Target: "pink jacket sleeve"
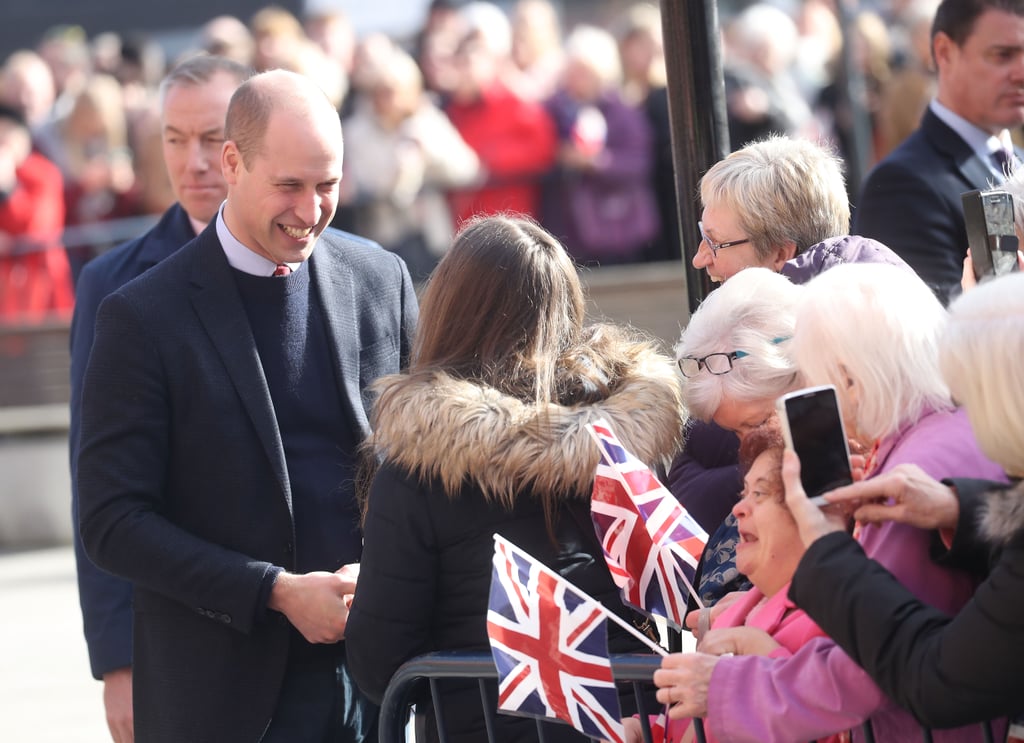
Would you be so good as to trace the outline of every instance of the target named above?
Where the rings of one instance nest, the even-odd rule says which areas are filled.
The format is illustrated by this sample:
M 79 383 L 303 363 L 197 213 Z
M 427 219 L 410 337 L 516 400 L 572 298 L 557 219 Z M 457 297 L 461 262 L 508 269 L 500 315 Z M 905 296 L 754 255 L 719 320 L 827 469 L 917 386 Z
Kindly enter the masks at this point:
M 750 656 L 724 657 L 716 664 L 711 679 L 706 725 L 717 739 L 745 743 L 784 743 L 796 740 L 812 740 L 862 724 L 886 699 L 866 673 L 828 638 L 815 638 L 785 659 Z

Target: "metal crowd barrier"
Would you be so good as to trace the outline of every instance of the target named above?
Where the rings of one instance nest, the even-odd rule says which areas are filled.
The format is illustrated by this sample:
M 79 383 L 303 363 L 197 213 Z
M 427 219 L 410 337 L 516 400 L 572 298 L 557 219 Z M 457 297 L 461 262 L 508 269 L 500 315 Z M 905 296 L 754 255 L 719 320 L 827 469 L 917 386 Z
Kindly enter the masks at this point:
M 380 710 L 379 743 L 407 743 L 406 730 L 414 703 L 423 698 L 423 684 L 428 684 L 431 701 L 440 698 L 439 679 L 477 679 L 489 743 L 495 743 L 494 723 L 496 703 L 486 689 L 485 681 L 498 678 L 490 653 L 445 651 L 422 655 L 407 662 L 398 669 L 388 684 Z M 653 743 L 647 716 L 661 710 L 646 710 L 641 686 L 650 683 L 654 672 L 660 665 L 660 658 L 653 655 L 614 655 L 609 656 L 615 681 L 632 683 L 638 706 L 644 743 Z M 447 735 L 441 705 L 434 704 L 439 743 L 447 743 Z M 546 727 L 563 723 L 537 720 L 537 742 L 544 743 Z M 995 743 L 992 724 L 984 721 L 981 725 L 984 743 Z M 861 727 L 864 743 L 876 743 L 870 720 Z M 698 743 L 705 743 L 702 721 L 697 719 L 694 726 Z M 418 715 L 417 743 L 422 743 L 424 728 L 422 716 Z M 922 740 L 926 743 L 933 741 L 931 730 L 922 727 Z
M 410 660 L 398 669 L 388 685 L 380 710 L 379 739 L 380 743 L 405 743 L 407 726 L 412 706 L 422 695 L 424 681 L 428 684 L 431 701 L 440 698 L 437 680 L 455 678 L 477 680 L 489 743 L 495 743 L 494 723 L 496 702 L 487 691 L 485 681 L 498 678 L 491 654 L 447 651 L 427 654 Z M 652 742 L 647 716 L 657 711 L 645 709 L 641 686 L 650 684 L 653 673 L 660 665 L 660 658 L 653 655 L 611 655 L 612 673 L 616 681 L 632 683 L 646 743 Z M 447 735 L 441 705 L 434 704 L 439 743 L 446 743 Z M 544 731 L 548 726 L 564 724 L 553 721 L 536 720 L 537 740 L 541 743 L 545 741 Z M 703 743 L 702 730 L 699 740 Z

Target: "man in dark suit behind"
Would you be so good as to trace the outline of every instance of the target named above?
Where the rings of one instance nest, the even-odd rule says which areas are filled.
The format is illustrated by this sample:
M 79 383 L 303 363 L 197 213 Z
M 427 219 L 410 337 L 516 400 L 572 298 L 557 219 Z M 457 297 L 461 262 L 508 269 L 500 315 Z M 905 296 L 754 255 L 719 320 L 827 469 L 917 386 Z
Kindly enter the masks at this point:
M 932 52 L 938 71 L 938 92 L 923 116 L 921 127 L 874 169 L 864 184 L 855 215 L 853 232 L 885 243 L 911 265 L 945 304 L 958 293 L 967 244 L 961 194 L 972 189 L 985 189 L 1004 180 L 1003 160 L 1014 155 L 1008 131 L 1024 123 L 1024 0 L 943 0 L 937 10 L 932 30 Z
M 134 732 L 139 741 L 244 742 L 362 741 L 374 734 L 376 711 L 352 684 L 344 663 L 343 634 L 362 545 L 353 485 L 357 447 L 368 432 L 369 383 L 398 370 L 407 357 L 417 311 L 411 280 L 401 260 L 366 241 L 326 229 L 336 208 L 343 157 L 338 117 L 325 95 L 303 76 L 278 70 L 255 76 L 238 88 L 229 105 L 221 164 L 228 187 L 228 198 L 213 223 L 177 253 L 108 297 L 100 307 L 83 393 L 78 479 L 82 540 L 95 564 L 134 582 Z
M 71 409 L 70 444 L 73 519 L 77 525 L 78 501 L 75 479 L 80 428 L 80 404 L 85 371 L 92 344 L 97 307 L 107 295 L 177 251 L 206 227 L 216 214 L 226 195 L 226 184 L 220 168 L 220 156 L 224 138 L 224 121 L 232 92 L 253 73 L 249 68 L 222 57 L 198 55 L 179 64 L 162 81 L 160 91 L 161 127 L 164 161 L 177 201 L 147 233 L 87 263 L 79 278 L 70 338 L 71 362 Z M 83 621 L 93 677 L 104 680 L 104 701 L 108 725 L 115 743 L 132 743 L 131 653 L 131 583 L 97 568 L 87 557 L 76 529 L 74 544 Z

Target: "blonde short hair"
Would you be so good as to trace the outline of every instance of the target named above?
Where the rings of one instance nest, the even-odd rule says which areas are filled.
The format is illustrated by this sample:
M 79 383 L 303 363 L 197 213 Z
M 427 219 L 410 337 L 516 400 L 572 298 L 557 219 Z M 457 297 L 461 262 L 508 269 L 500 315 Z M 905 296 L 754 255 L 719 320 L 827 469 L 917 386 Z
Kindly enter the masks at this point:
M 950 320 L 940 339 L 938 363 L 954 397 L 966 410 L 976 437 L 984 453 L 1007 470 L 1018 475 L 1024 474 L 1024 386 L 1021 381 L 1021 373 L 1024 368 L 1024 274 L 1015 273 L 986 281 L 955 300 L 950 307 Z
M 739 272 L 710 294 L 692 316 L 675 349 L 677 360 L 684 357 L 703 358 L 709 354 L 742 351 L 747 355 L 736 360 L 731 371 L 717 376 L 704 369 L 684 381 L 684 401 L 692 416 L 705 421 L 711 420 L 724 399 L 747 402 L 773 398 L 793 388 L 798 378 L 798 371 L 788 352 L 788 342 L 794 332 L 797 306 L 803 287 L 793 284 L 785 277 L 766 268 L 752 267 Z
M 603 89 L 613 88 L 622 81 L 622 70 L 617 42 L 609 32 L 594 26 L 580 25 L 574 29 L 565 42 L 565 54 L 567 59 L 577 61 L 592 71 L 600 80 Z
M 841 160 L 831 149 L 805 139 L 775 136 L 746 145 L 712 166 L 701 179 L 700 194 L 703 205 L 723 205 L 736 215 L 739 226 L 750 239 L 760 258 L 764 259 L 789 240 L 796 244 L 796 254 L 825 239 L 847 234 L 849 230 L 850 210 Z
M 884 264 L 845 264 L 829 269 L 808 282 L 796 316 L 796 331 L 791 350 L 808 384 L 834 384 L 841 399 L 846 397 L 849 380 L 859 385 L 859 397 L 854 419 L 846 421 L 859 435 L 874 439 L 890 435 L 930 411 L 952 408 L 951 396 L 939 370 L 938 340 L 947 323 L 948 314 L 922 279 L 902 268 Z

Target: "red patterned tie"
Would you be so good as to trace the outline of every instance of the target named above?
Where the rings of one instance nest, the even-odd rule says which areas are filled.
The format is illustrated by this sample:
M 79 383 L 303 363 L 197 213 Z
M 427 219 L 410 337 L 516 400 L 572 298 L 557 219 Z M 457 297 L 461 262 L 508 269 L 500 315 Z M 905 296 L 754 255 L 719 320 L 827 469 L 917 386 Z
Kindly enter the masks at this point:
M 280 264 L 276 266 L 274 271 L 272 275 L 275 277 L 286 276 L 292 272 L 291 268 L 285 264 Z

